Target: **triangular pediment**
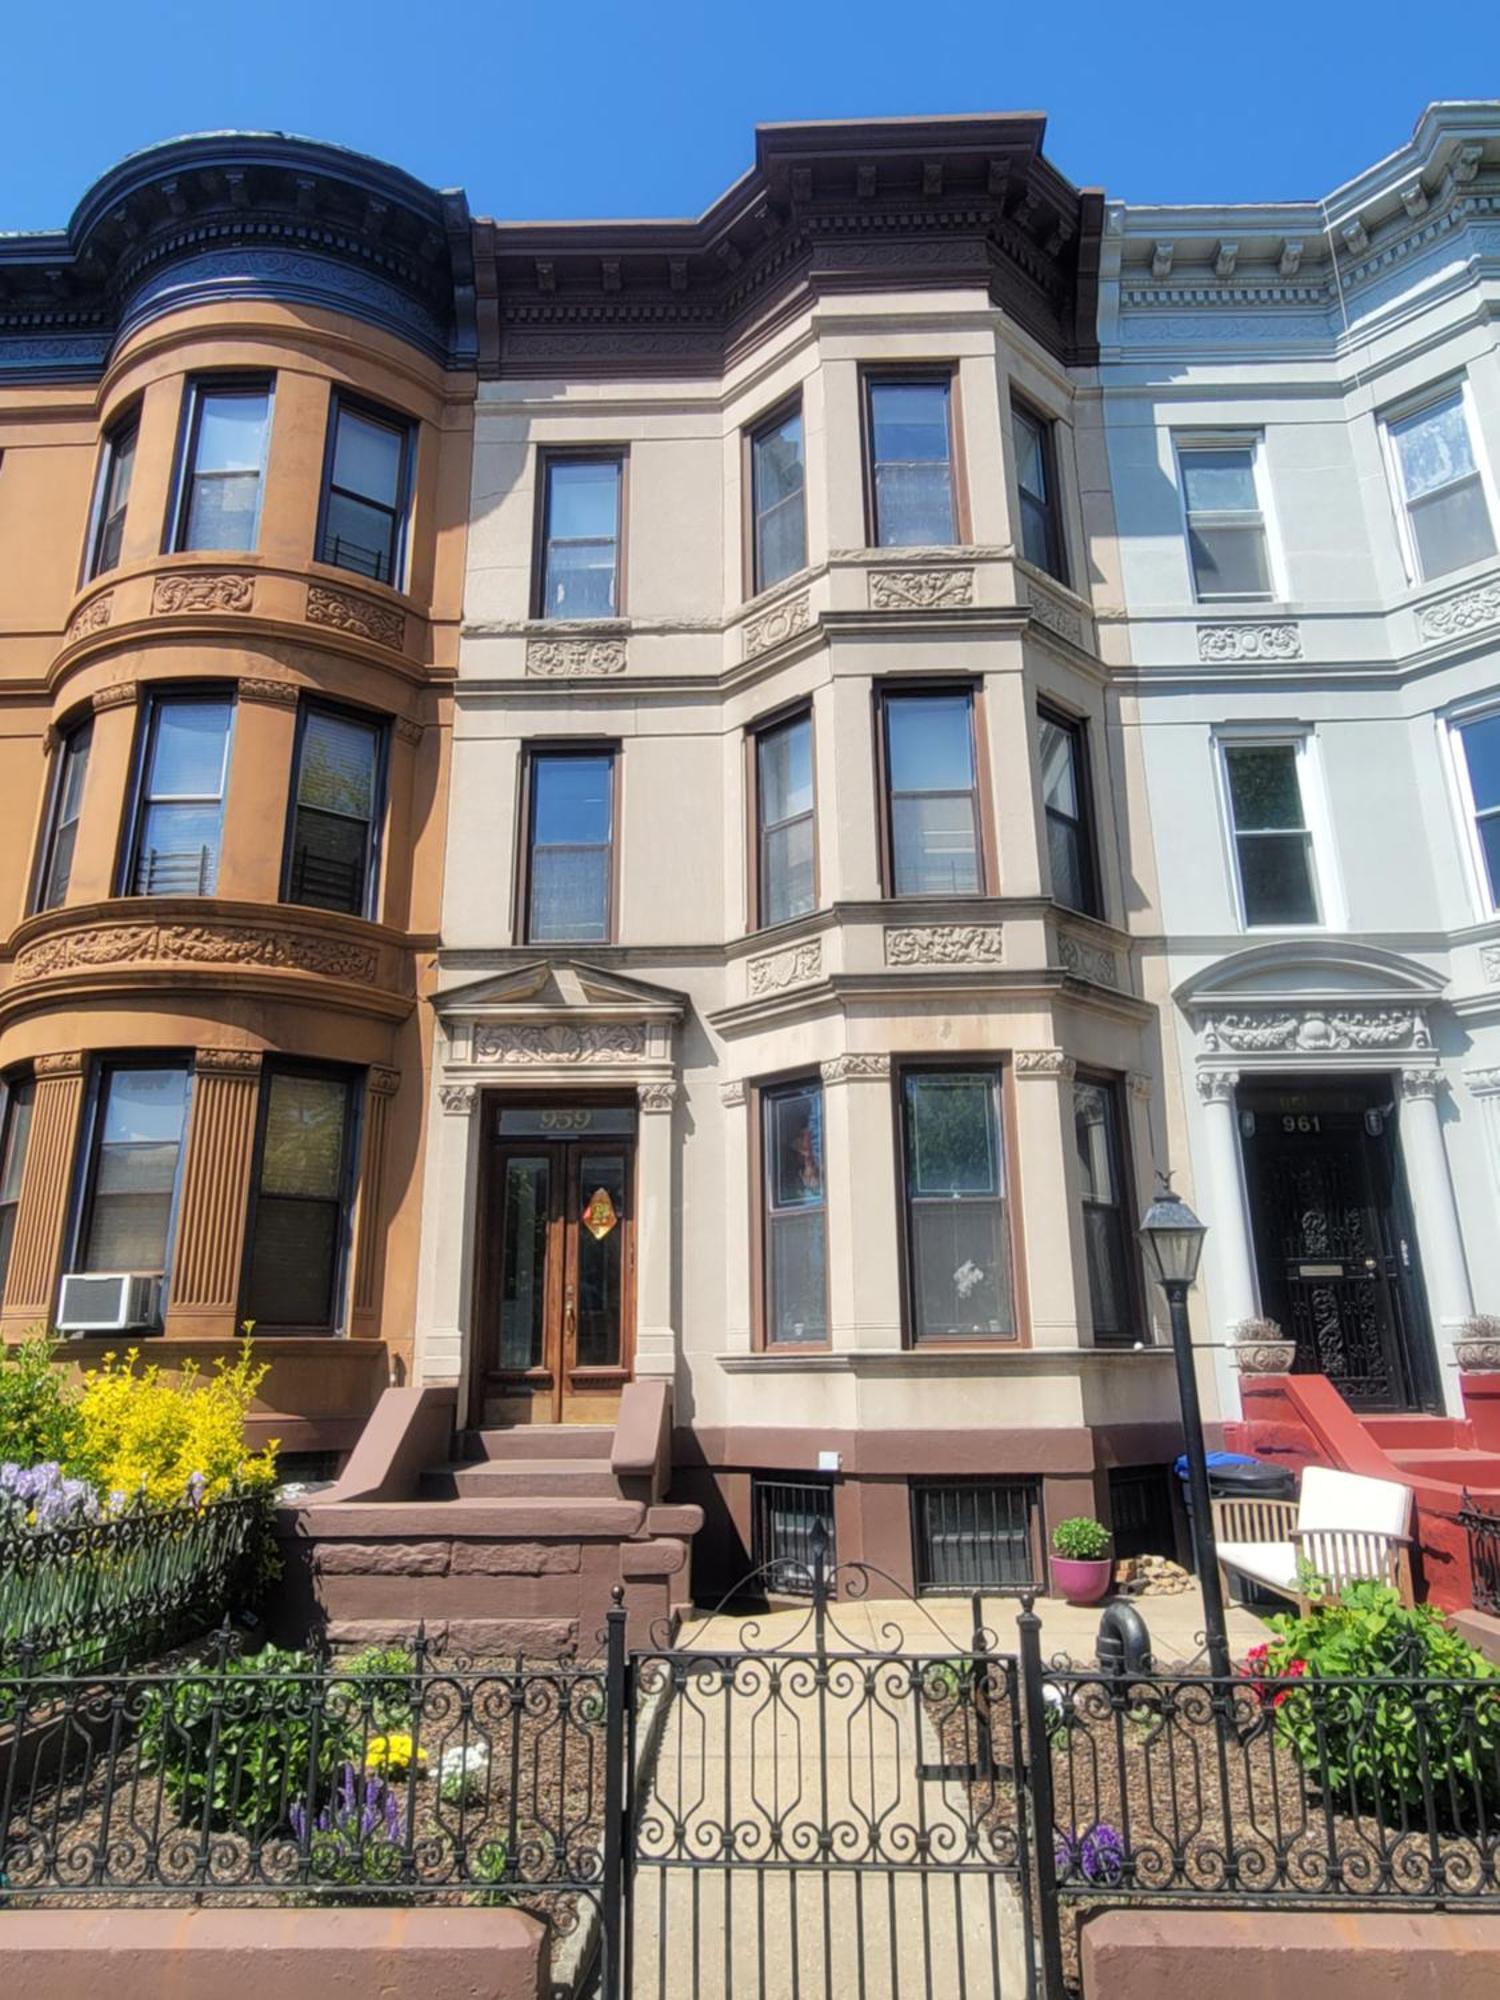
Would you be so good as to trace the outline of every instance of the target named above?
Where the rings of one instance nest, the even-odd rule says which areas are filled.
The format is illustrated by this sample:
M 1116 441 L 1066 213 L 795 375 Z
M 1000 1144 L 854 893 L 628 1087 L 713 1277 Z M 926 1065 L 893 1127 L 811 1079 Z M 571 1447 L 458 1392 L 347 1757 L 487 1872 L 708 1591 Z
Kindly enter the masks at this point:
M 1254 946 L 1219 959 L 1182 982 L 1173 993 L 1179 1005 L 1191 1011 L 1250 1005 L 1305 1005 L 1311 1001 L 1343 1006 L 1381 1004 L 1420 1008 L 1438 999 L 1447 983 L 1441 975 L 1403 955 L 1343 939 L 1292 939 Z
M 681 1020 L 688 1004 L 683 994 L 575 959 L 537 959 L 439 992 L 433 1000 L 437 1013 L 443 1021 L 510 1020 Z

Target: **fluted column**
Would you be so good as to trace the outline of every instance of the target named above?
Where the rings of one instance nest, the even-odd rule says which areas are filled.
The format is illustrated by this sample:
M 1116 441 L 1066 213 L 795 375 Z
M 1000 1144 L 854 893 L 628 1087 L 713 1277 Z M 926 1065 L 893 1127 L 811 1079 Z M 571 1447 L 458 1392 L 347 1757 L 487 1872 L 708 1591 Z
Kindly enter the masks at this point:
M 672 1280 L 674 1249 L 673 1206 L 673 1116 L 679 1087 L 671 1081 L 641 1083 L 638 1089 L 637 1213 L 636 1236 L 636 1330 L 634 1372 L 637 1377 L 675 1377 L 677 1343 L 672 1314 Z
M 1398 1133 L 1436 1345 L 1444 1403 L 1450 1415 L 1462 1417 L 1464 1409 L 1453 1347 L 1463 1321 L 1472 1315 L 1473 1303 L 1459 1219 L 1442 1131 L 1438 1095 L 1445 1082 L 1435 1069 L 1412 1069 L 1400 1072 L 1401 1104 Z
M 35 1089 L 31 1124 L 4 1302 L 4 1321 L 13 1328 L 51 1320 L 54 1312 L 83 1089 L 85 1058 L 80 1050 L 39 1056 L 34 1065 Z
M 388 1219 L 385 1210 L 387 1127 L 391 1103 L 400 1083 L 400 1071 L 382 1066 L 372 1066 L 368 1073 L 363 1123 L 362 1155 L 359 1169 L 350 1320 L 350 1332 L 357 1336 L 370 1333 L 379 1319 L 380 1293 Z
M 1205 1242 L 1206 1276 L 1216 1322 L 1213 1353 L 1218 1405 L 1225 1416 L 1235 1416 L 1240 1408 L 1237 1372 L 1232 1368 L 1227 1337 L 1233 1326 L 1259 1312 L 1258 1282 L 1241 1161 L 1235 1094 L 1239 1081 L 1239 1071 L 1199 1069 L 1195 1082 L 1204 1105 L 1203 1140 L 1205 1195 L 1200 1213 L 1209 1230 Z
M 167 1331 L 174 1334 L 226 1335 L 235 1330 L 239 1301 L 262 1059 L 260 1051 L 228 1047 L 199 1049 L 195 1055 L 192 1100 L 175 1249 L 168 1296 Z

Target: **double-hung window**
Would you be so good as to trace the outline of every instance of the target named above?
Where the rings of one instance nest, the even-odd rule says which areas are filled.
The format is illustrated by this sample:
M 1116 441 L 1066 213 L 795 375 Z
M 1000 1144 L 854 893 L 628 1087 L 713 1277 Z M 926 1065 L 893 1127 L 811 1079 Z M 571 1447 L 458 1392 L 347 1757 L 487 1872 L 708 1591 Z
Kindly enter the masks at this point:
M 49 798 L 47 824 L 39 861 L 34 909 L 41 911 L 59 907 L 67 898 L 92 738 L 92 717 L 86 717 L 63 733 Z
M 3 1303 L 5 1284 L 14 1236 L 33 1107 L 34 1085 L 30 1077 L 7 1084 L 4 1093 L 3 1123 L 0 1127 L 0 1303 Z
M 300 714 L 294 779 L 293 804 L 283 895 L 285 901 L 359 915 L 372 913 L 376 880 L 378 818 L 386 732 L 383 725 L 351 712 L 308 702 Z
M 114 569 L 119 563 L 139 427 L 138 411 L 117 423 L 106 438 L 99 474 L 86 574 L 89 579 Z
M 1386 418 L 1385 429 L 1397 485 L 1407 563 L 1414 580 L 1428 581 L 1494 555 L 1496 544 L 1481 475 L 1471 439 L 1464 390 L 1459 386 L 1410 414 Z
M 1022 553 L 1029 562 L 1065 584 L 1068 580 L 1059 510 L 1053 425 L 1014 401 L 1011 410 L 1019 497 Z
M 1127 1208 L 1118 1090 L 1112 1081 L 1079 1077 L 1073 1086 L 1074 1116 L 1093 1333 L 1096 1344 L 1131 1344 L 1136 1336 L 1135 1289 L 1131 1264 L 1131 1231 Z
M 200 379 L 191 386 L 186 414 L 173 549 L 181 551 L 255 551 L 271 406 L 271 385 L 267 379 L 229 381 Z
M 352 1195 L 357 1086 L 353 1072 L 328 1066 L 282 1063 L 268 1065 L 262 1080 L 260 1116 L 245 1267 L 244 1312 L 260 1326 L 329 1332 L 339 1327 Z
M 411 426 L 404 421 L 335 396 L 332 403 L 318 552 L 321 561 L 398 588 L 401 581 L 403 535 L 408 494 Z
M 612 935 L 615 752 L 606 748 L 575 749 L 534 749 L 529 757 L 526 907 L 527 942 L 606 942 Z
M 886 691 L 880 698 L 885 785 L 888 893 L 898 896 L 982 894 L 984 889 L 972 689 Z
M 165 1275 L 171 1263 L 171 1239 L 189 1097 L 189 1076 L 186 1064 L 124 1060 L 103 1064 L 97 1072 L 73 1269 L 82 1272 L 124 1272 Z
M 157 896 L 214 894 L 217 880 L 228 757 L 234 704 L 227 693 L 205 693 L 154 696 L 147 711 L 135 819 L 126 872 L 125 893 Z
M 823 1136 L 823 1100 L 821 1084 L 811 1079 L 765 1088 L 760 1094 L 764 1345 L 769 1347 L 825 1344 L 828 1337 L 826 1250 L 826 1202 Z
M 800 406 L 771 419 L 751 431 L 749 439 L 752 527 L 752 589 L 759 593 L 801 569 L 806 564 L 805 473 L 802 412 Z
M 870 526 L 874 546 L 948 546 L 959 540 L 952 439 L 952 378 L 948 372 L 902 377 L 871 373 L 865 379 Z
M 1318 925 L 1323 918 L 1307 776 L 1308 747 L 1304 738 L 1279 741 L 1225 741 L 1222 750 L 1241 912 L 1244 924 L 1250 928 Z
M 1216 441 L 1178 441 L 1177 452 L 1195 597 L 1201 602 L 1270 599 L 1274 594 L 1266 523 L 1257 474 L 1258 444 L 1250 439 Z
M 1095 916 L 1101 915 L 1095 835 L 1084 724 L 1059 712 L 1045 708 L 1039 711 L 1041 777 L 1053 898 L 1067 907 Z
M 1487 909 L 1500 911 L 1500 714 L 1492 714 L 1458 726 L 1455 731 L 1462 754 L 1461 774 L 1479 858 Z
M 909 1330 L 915 1342 L 1016 1338 L 1000 1072 L 993 1064 L 968 1067 L 904 1068 L 901 1078 Z
M 619 563 L 623 461 L 618 455 L 568 455 L 543 456 L 543 520 L 538 613 L 547 619 L 594 619 L 615 617 L 620 610 Z
M 815 841 L 815 809 L 812 716 L 805 712 L 758 730 L 754 738 L 757 815 L 756 890 L 756 923 L 761 926 L 777 924 L 811 911 L 816 905 Z

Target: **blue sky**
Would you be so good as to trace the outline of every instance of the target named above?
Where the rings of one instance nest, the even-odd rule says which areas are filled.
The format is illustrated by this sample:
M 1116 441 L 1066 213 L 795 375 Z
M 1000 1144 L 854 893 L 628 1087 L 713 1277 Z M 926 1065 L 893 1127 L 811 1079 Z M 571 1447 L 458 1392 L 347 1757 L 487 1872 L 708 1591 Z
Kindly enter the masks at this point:
M 228 10 L 196 0 L 10 0 L 0 44 L 6 88 L 0 131 L 0 229 L 60 226 L 91 180 L 128 150 L 190 130 L 268 126 L 336 141 L 389 158 L 437 185 L 464 185 L 477 212 L 513 217 L 695 214 L 750 164 L 755 122 L 823 117 L 1040 109 L 1049 113 L 1048 152 L 1065 174 L 1133 201 L 1249 200 L 1319 196 L 1403 142 L 1428 99 L 1500 94 L 1500 12 L 1491 3 L 1428 12 L 1390 0 L 1194 5 L 888 0 L 755 0 L 732 8 L 716 0 L 450 0 L 426 7 L 399 0 L 259 0 Z

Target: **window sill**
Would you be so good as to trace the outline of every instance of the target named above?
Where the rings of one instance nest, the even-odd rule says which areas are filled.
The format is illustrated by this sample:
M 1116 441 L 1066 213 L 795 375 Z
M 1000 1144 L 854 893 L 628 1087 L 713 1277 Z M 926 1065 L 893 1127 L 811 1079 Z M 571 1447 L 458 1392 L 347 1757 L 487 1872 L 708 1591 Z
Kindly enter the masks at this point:
M 827 1349 L 742 1351 L 717 1354 L 714 1358 L 725 1373 L 788 1372 L 845 1373 L 874 1376 L 914 1376 L 924 1374 L 982 1375 L 998 1367 L 1011 1373 L 1068 1374 L 1082 1367 L 1117 1364 L 1154 1366 L 1171 1357 L 1169 1347 L 1027 1347 L 1015 1342 L 996 1342 L 989 1345 L 940 1347 L 929 1344 L 916 1348 L 831 1351 Z

